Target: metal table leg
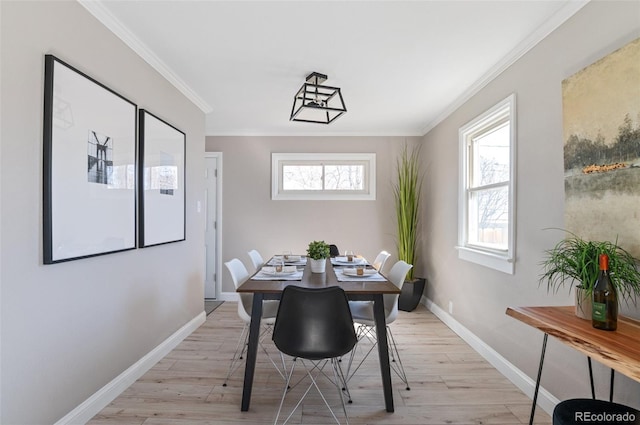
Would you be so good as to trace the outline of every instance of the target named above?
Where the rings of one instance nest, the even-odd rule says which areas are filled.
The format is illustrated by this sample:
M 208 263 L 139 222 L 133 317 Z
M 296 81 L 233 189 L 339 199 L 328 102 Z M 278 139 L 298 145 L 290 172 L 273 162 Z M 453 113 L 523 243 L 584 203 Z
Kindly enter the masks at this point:
M 546 332 L 543 339 L 543 344 L 541 353 L 539 366 L 535 388 L 534 392 L 533 399 L 532 407 L 530 416 L 529 425 L 533 425 L 534 418 L 537 401 L 537 397 L 538 395 L 544 359 L 545 354 L 548 335 Z
M 260 334 L 260 326 L 262 314 L 263 302 L 263 293 L 255 293 L 253 296 L 253 301 L 251 319 L 248 342 L 245 370 L 243 389 L 241 408 L 241 411 L 248 411 L 250 403 L 256 360 Z
M 386 409 L 387 412 L 394 412 L 394 407 L 391 380 L 388 346 L 383 297 L 382 293 L 374 296 L 374 319 L 375 319 L 379 358 Z

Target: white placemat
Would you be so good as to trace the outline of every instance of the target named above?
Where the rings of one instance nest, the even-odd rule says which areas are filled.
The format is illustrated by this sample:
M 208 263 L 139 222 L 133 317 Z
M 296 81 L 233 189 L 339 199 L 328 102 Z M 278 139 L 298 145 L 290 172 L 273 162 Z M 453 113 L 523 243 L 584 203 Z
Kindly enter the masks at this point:
M 354 258 L 353 261 L 349 262 L 346 256 L 338 256 L 337 257 L 331 258 L 331 262 L 333 265 L 344 266 L 357 265 L 364 264 L 368 264 L 367 260 L 363 258 Z
M 348 281 L 387 281 L 384 277 L 378 273 L 371 275 L 359 277 L 357 276 L 352 276 L 344 274 L 341 269 L 335 269 L 334 268 L 337 280 L 341 282 Z
M 287 265 L 306 265 L 307 261 L 307 257 L 303 256 L 300 256 L 300 260 L 295 262 L 285 261 L 286 266 Z M 282 258 L 284 257 L 280 256 L 274 256 L 274 258 L 270 259 L 267 263 L 267 265 L 273 265 L 273 262 L 275 258 L 283 259 Z
M 270 266 L 264 266 L 257 274 L 252 277 L 252 280 L 284 280 L 286 281 L 301 280 L 303 275 L 303 270 L 297 270 L 292 273 L 278 273 L 274 272 L 274 267 Z M 283 269 L 286 270 L 290 267 L 295 268 L 295 265 L 288 265 Z

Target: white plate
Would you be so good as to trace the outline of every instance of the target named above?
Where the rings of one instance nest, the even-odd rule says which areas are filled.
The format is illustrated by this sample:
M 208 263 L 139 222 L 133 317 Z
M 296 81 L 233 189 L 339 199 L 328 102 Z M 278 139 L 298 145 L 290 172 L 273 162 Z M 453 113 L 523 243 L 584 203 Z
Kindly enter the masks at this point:
M 301 261 L 302 259 L 303 258 L 299 255 L 291 255 L 287 257 L 289 258 L 284 258 L 284 262 L 287 263 L 297 263 Z
M 286 263 L 290 263 L 288 264 L 295 263 L 299 263 L 303 261 L 304 259 L 305 258 L 299 255 L 291 255 L 286 259 L 285 260 L 283 255 L 277 255 L 272 258 L 282 260 Z
M 348 262 L 347 257 L 335 257 L 334 261 L 338 264 L 345 265 L 364 264 L 365 260 L 362 258 L 353 258 L 353 261 L 349 261 Z
M 365 277 L 374 275 L 378 273 L 378 271 L 374 269 L 364 269 L 362 275 L 359 275 L 356 268 L 344 268 L 343 270 L 342 268 L 342 273 L 349 276 L 360 277 Z
M 294 266 L 284 266 L 282 271 L 281 272 L 277 272 L 275 271 L 275 267 L 271 266 L 264 266 L 261 270 L 261 272 L 267 275 L 282 276 L 289 275 L 293 274 L 297 272 L 297 268 Z

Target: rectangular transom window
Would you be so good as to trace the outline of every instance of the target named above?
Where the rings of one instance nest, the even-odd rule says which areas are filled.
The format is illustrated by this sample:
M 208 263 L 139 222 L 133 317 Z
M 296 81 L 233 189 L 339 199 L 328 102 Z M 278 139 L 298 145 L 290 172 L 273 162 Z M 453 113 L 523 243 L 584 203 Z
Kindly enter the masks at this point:
M 375 200 L 375 153 L 272 153 L 272 200 Z
M 480 116 L 468 123 L 460 129 L 460 163 L 459 218 L 459 258 L 481 264 L 508 273 L 513 273 L 515 238 L 515 210 L 515 95 L 511 95 Z

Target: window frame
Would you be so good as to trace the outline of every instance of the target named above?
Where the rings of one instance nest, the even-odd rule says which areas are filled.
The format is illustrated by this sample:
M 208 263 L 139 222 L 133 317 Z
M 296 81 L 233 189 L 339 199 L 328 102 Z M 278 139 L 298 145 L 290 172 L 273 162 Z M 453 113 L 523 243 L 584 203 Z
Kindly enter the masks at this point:
M 514 274 L 515 270 L 516 224 L 516 158 L 517 145 L 516 110 L 516 94 L 512 94 L 483 113 L 459 128 L 459 183 L 458 240 L 457 251 L 460 259 L 482 265 L 509 274 Z M 469 193 L 478 191 L 479 186 L 471 187 L 471 174 L 473 165 L 472 146 L 473 139 L 490 132 L 509 122 L 509 151 L 508 210 L 508 235 L 507 248 L 503 250 L 481 245 L 469 243 Z M 503 182 L 496 184 L 488 184 L 481 187 L 485 190 L 506 186 Z
M 272 174 L 271 181 L 272 187 L 271 200 L 376 200 L 376 153 L 272 153 Z M 351 164 L 364 166 L 363 190 L 359 191 L 341 190 L 283 190 L 283 165 L 346 165 Z

